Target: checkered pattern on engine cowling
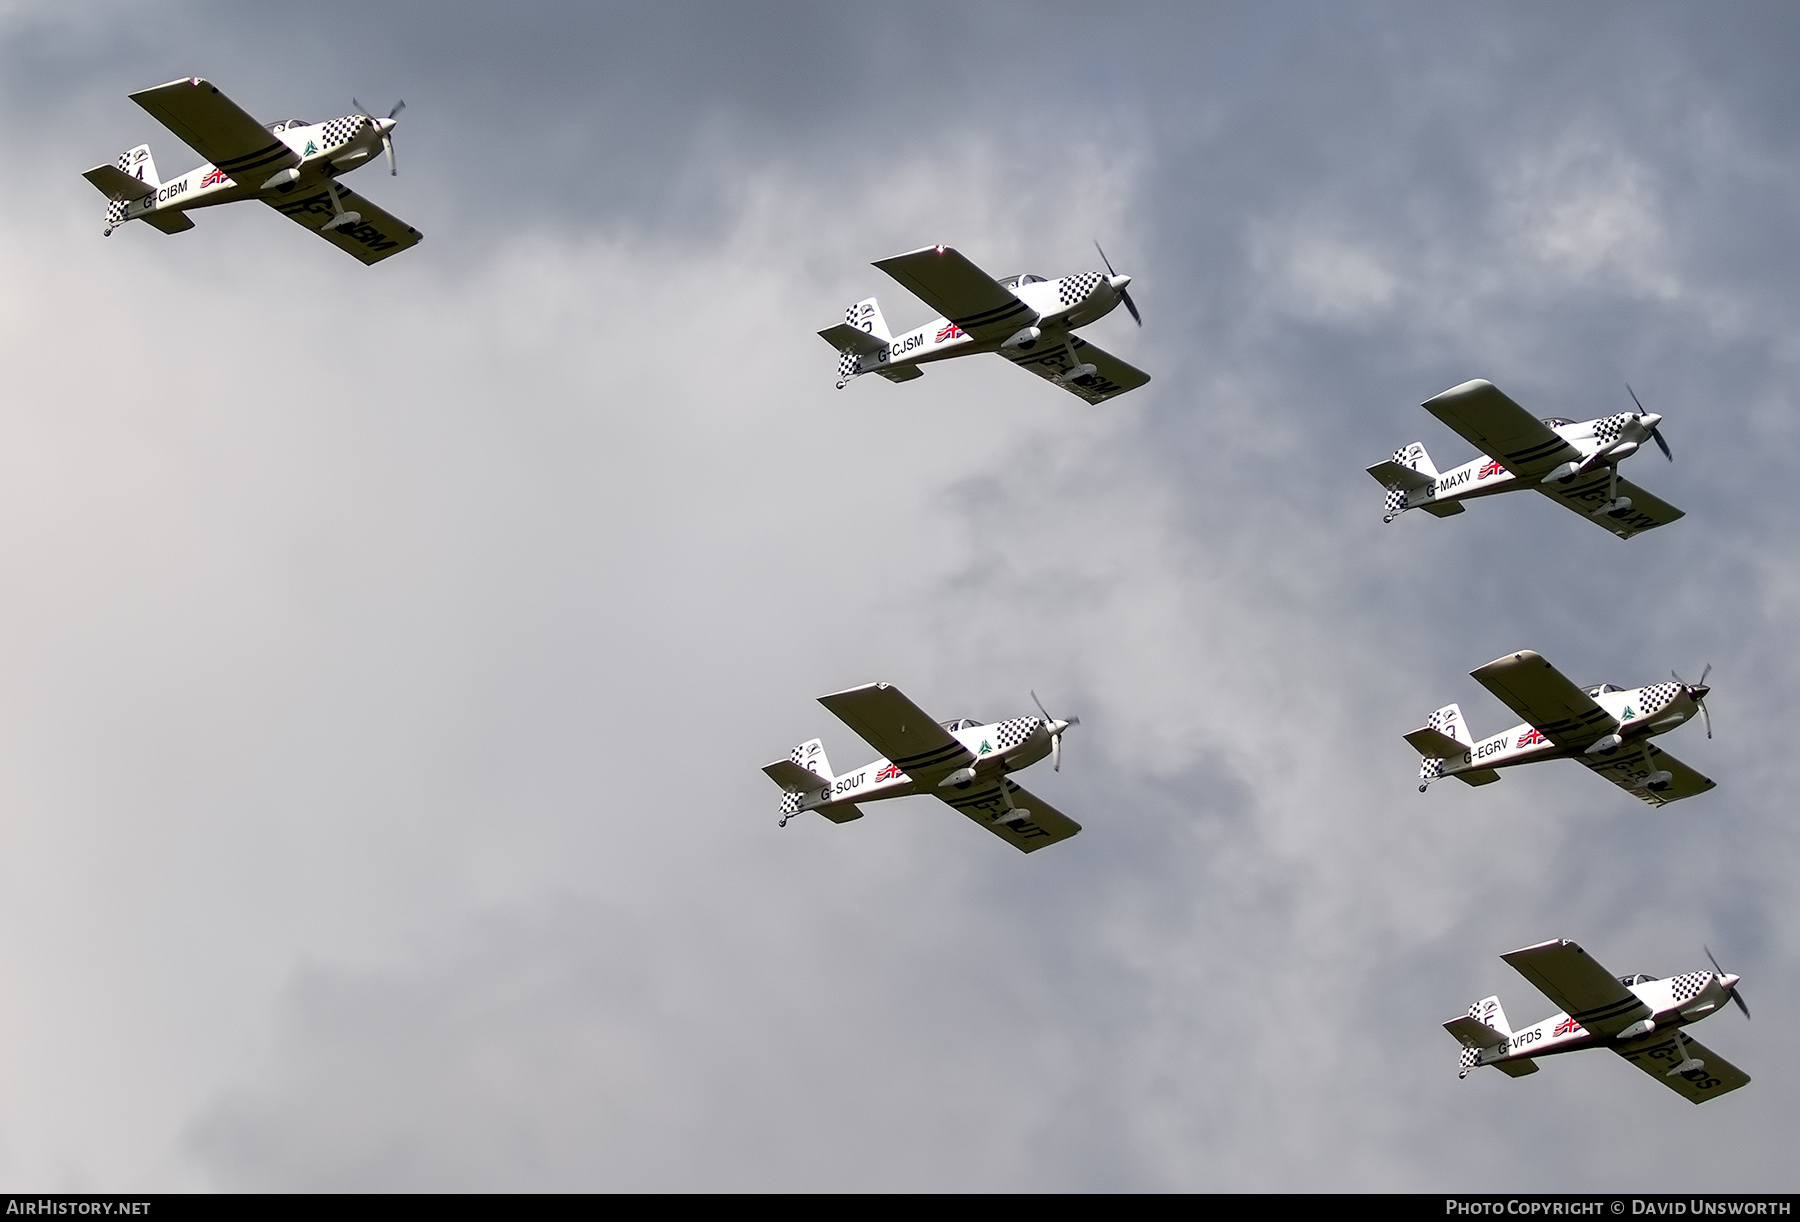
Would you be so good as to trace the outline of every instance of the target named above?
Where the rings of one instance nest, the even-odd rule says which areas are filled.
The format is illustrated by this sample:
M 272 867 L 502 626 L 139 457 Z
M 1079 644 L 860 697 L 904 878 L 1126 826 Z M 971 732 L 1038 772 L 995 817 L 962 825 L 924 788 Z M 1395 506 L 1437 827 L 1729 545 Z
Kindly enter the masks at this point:
M 1683 689 L 1681 685 L 1674 683 L 1659 683 L 1646 686 L 1640 692 L 1640 713 L 1644 716 L 1650 716 L 1655 711 L 1666 707 L 1682 694 Z
M 1621 414 L 1604 418 L 1595 422 L 1594 435 L 1596 442 L 1603 447 L 1619 439 L 1625 426 L 1632 418 L 1631 414 Z
M 1040 723 L 1040 719 L 1033 717 L 1023 717 L 1005 720 L 996 727 L 996 750 L 1003 753 L 1020 744 L 1030 737 Z
M 367 121 L 363 116 L 346 116 L 326 122 L 320 140 L 321 149 L 330 149 L 346 143 L 354 137 Z
M 1061 304 L 1066 307 L 1074 305 L 1084 300 L 1104 281 L 1104 277 L 1098 273 L 1087 273 L 1061 279 L 1058 285 L 1058 297 Z
M 1678 1005 L 1692 999 L 1702 991 L 1712 977 L 1712 973 L 1703 971 L 1680 974 L 1671 982 L 1673 987 L 1673 1001 Z

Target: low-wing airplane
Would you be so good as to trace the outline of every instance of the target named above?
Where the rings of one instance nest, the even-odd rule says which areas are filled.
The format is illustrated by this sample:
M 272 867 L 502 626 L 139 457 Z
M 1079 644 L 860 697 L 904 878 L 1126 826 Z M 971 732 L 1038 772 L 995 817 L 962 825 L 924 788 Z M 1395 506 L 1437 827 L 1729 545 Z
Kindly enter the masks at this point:
M 1472 671 L 1471 675 L 1526 722 L 1482 741 L 1473 740 L 1456 703 L 1433 712 L 1425 726 L 1403 736 L 1424 757 L 1419 775 L 1421 793 L 1434 781 L 1449 775 L 1473 787 L 1500 780 L 1497 769 L 1549 759 L 1572 758 L 1654 807 L 1710 790 L 1716 784 L 1647 741 L 1700 714 L 1711 738 L 1710 716 L 1705 707 L 1707 667 L 1696 685 L 1680 679 L 1627 690 L 1605 683 L 1581 689 L 1534 651 L 1511 653 Z
M 1572 941 L 1552 940 L 1501 956 L 1563 1011 L 1517 1033 L 1509 1027 L 1497 995 L 1475 1003 L 1466 1014 L 1443 1024 L 1462 1045 L 1458 1078 L 1488 1064 L 1515 1078 L 1538 1071 L 1537 1057 L 1606 1046 L 1695 1104 L 1702 1103 L 1748 1084 L 1749 1076 L 1681 1031 L 1681 1027 L 1710 1015 L 1731 999 L 1749 1018 L 1748 1008 L 1737 990 L 1740 977 L 1723 971 L 1708 949 L 1714 971 L 1693 971 L 1662 980 L 1645 974 L 1614 977 Z
M 819 697 L 821 702 L 884 757 L 843 775 L 833 774 L 818 738 L 795 747 L 788 758 L 766 765 L 763 771 L 784 790 L 780 824 L 809 809 L 838 824 L 863 817 L 858 803 L 917 794 L 931 794 L 1025 853 L 1076 835 L 1081 826 L 1010 780 L 1007 775 L 1051 755 L 1059 771 L 1061 734 L 1080 719 L 1055 720 L 1037 703 L 1042 717 L 1019 717 L 992 724 L 963 718 L 938 723 L 895 688 L 880 682 Z
M 108 236 L 123 223 L 137 218 L 169 235 L 193 228 L 190 210 L 257 198 L 369 265 L 418 244 L 423 234 L 335 182 L 339 176 L 385 152 L 392 172 L 397 174 L 391 136 L 404 102 L 380 119 L 363 112 L 315 124 L 297 118 L 263 125 L 205 80 L 193 76 L 135 93 L 129 96 L 208 162 L 166 184 L 158 178 L 148 144 L 127 151 L 114 164 L 95 167 L 83 175 L 108 198 L 103 234 Z
M 1386 489 L 1384 522 L 1390 522 L 1408 509 L 1417 508 L 1440 518 L 1464 512 L 1463 501 L 1510 491 L 1534 488 L 1624 538 L 1678 520 L 1684 513 L 1619 476 L 1618 464 L 1651 440 L 1672 460 L 1672 452 L 1658 429 L 1662 416 L 1645 412 L 1632 391 L 1637 410 L 1583 422 L 1534 417 L 1488 382 L 1474 379 L 1427 400 L 1422 406 L 1484 452 L 1479 457 L 1449 471 L 1439 473 L 1421 442 L 1412 443 L 1367 470 Z
M 874 372 L 896 383 L 919 378 L 926 363 L 976 353 L 996 353 L 1095 405 L 1147 383 L 1150 376 L 1073 334 L 1073 330 L 1098 320 L 1122 303 L 1141 327 L 1141 318 L 1126 289 L 1132 277 L 1116 274 L 1101 250 L 1107 269 L 1052 279 L 1023 273 L 996 280 L 952 248 L 940 244 L 873 263 L 943 316 L 897 337 L 890 333 L 874 296 L 847 308 L 844 323 L 818 333 L 839 353 L 837 389 L 864 373 Z

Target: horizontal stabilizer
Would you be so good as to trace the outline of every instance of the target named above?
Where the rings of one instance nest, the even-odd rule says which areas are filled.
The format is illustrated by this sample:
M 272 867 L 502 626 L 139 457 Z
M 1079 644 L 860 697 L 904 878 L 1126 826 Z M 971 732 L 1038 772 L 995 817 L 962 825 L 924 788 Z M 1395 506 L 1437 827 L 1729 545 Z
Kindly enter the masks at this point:
M 862 818 L 864 813 L 854 803 L 842 802 L 820 806 L 815 808 L 817 812 L 833 822 L 841 824 Z
M 1385 487 L 1397 486 L 1409 490 L 1420 489 L 1431 486 L 1435 481 L 1432 477 L 1424 473 L 1390 460 L 1379 463 L 1367 469 L 1369 474 Z
M 154 195 L 156 188 L 152 184 L 126 174 L 115 165 L 107 164 L 85 171 L 83 176 L 112 201 L 144 199 Z
M 194 223 L 184 212 L 174 211 L 151 211 L 141 214 L 139 219 L 167 234 L 172 234 L 186 231 L 195 227 Z
M 1462 503 L 1454 501 L 1428 503 L 1417 507 L 1427 513 L 1442 518 L 1465 512 L 1465 507 Z
M 1538 1071 L 1539 1067 L 1533 1059 L 1517 1059 L 1515 1060 L 1504 1060 L 1493 1062 L 1493 1067 L 1512 1077 L 1521 1077 Z
M 848 351 L 863 355 L 870 355 L 880 351 L 887 346 L 885 341 L 858 328 L 845 324 L 840 324 L 821 331 L 817 333 L 839 352 Z
M 1494 769 L 1490 768 L 1452 774 L 1460 781 L 1472 787 L 1493 783 L 1501 779 L 1499 773 Z
M 1425 758 L 1451 758 L 1462 753 L 1466 749 L 1464 744 L 1436 729 L 1426 727 L 1411 732 L 1404 736 L 1406 741 Z
M 1491 1027 L 1468 1015 L 1464 1015 L 1444 1023 L 1445 1029 L 1457 1039 L 1464 1047 L 1482 1049 L 1497 1047 L 1508 1042 L 1508 1037 Z
M 764 766 L 765 773 L 786 792 L 803 793 L 820 788 L 828 779 L 817 775 L 790 759 L 782 759 Z
M 916 365 L 903 365 L 899 366 L 883 368 L 873 371 L 892 382 L 905 382 L 924 376 L 924 370 Z

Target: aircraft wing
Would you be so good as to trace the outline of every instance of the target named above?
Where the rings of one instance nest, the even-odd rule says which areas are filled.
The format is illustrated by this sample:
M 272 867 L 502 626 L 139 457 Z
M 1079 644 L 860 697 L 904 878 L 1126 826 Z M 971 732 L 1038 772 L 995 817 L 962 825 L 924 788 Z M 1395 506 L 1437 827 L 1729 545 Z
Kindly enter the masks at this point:
M 919 791 L 925 791 L 943 776 L 975 761 L 967 749 L 895 687 L 880 682 L 819 697 L 820 702 L 893 764 L 919 782 Z
M 1097 373 L 1081 382 L 1063 381 L 1061 376 L 1074 367 L 1068 352 L 1068 346 L 1061 343 L 1049 346 L 1042 340 L 1034 351 L 1017 355 L 1005 354 L 1014 363 L 1031 371 L 1093 404 L 1097 404 L 1146 384 L 1151 380 L 1149 375 L 1079 337 L 1069 336 L 1082 362 L 1093 365 Z
M 1555 939 L 1501 956 L 1566 1013 L 1588 1031 L 1605 1038 L 1652 1014 L 1650 1009 L 1576 943 Z
M 1581 760 L 1589 769 L 1655 808 L 1715 788 L 1714 782 L 1648 742 L 1640 741 L 1614 753 L 1611 757 L 1583 756 Z M 1646 778 L 1658 771 L 1670 772 L 1671 778 L 1662 789 L 1653 791 L 1645 786 Z
M 1748 1075 L 1683 1032 L 1678 1046 L 1674 1031 L 1659 1031 L 1614 1047 L 1615 1052 L 1693 1103 L 1699 1104 L 1744 1086 L 1751 1080 Z M 1703 1067 L 1670 1077 L 1669 1071 L 1685 1059 L 1682 1046 L 1688 1056 L 1703 1062 Z
M 1561 463 L 1581 458 L 1578 450 L 1488 382 L 1477 379 L 1452 388 L 1424 402 L 1423 407 L 1522 480 L 1540 478 Z
M 1616 516 L 1608 514 L 1595 516 L 1593 511 L 1608 501 L 1611 490 L 1611 468 L 1601 465 L 1584 473 L 1566 485 L 1537 485 L 1539 491 L 1623 538 L 1678 520 L 1685 513 L 1627 480 L 1619 479 L 1618 493 L 1632 501 L 1632 507 Z
M 1074 836 L 1081 830 L 1081 826 L 1045 802 L 1004 777 L 978 780 L 966 789 L 932 789 L 933 795 L 965 814 L 973 821 L 1026 853 Z M 1001 792 L 1002 784 L 1011 796 L 1012 808 L 1008 808 Z
M 185 78 L 129 95 L 133 100 L 208 161 L 239 182 L 256 186 L 283 169 L 298 165 L 301 159 L 289 146 L 202 77 Z
M 358 212 L 361 217 L 360 223 L 323 231 L 319 227 L 334 215 L 330 195 L 322 186 L 309 193 L 296 192 L 288 196 L 269 193 L 260 197 L 270 206 L 366 264 L 373 264 L 416 245 L 423 237 L 422 233 L 340 184 L 337 190 L 346 212 Z
M 1534 651 L 1527 650 L 1507 655 L 1472 671 L 1470 675 L 1557 746 L 1582 749 L 1616 729 L 1620 723 Z
M 954 249 L 936 245 L 873 263 L 979 342 L 1003 341 L 1034 322 L 1038 316 L 1014 294 Z

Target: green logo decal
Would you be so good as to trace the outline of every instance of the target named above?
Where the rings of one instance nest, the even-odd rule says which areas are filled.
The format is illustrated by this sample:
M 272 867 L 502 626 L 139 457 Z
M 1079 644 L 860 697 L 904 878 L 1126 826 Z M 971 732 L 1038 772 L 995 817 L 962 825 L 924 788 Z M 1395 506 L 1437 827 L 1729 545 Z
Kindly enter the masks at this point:
M 308 156 L 315 155 L 318 151 L 317 146 L 313 141 L 309 140 L 306 146 L 304 155 Z
M 992 749 L 989 743 L 984 740 L 979 749 L 979 754 L 984 755 L 990 753 Z
M 1628 720 L 1635 716 L 1634 710 L 1628 705 L 1624 710 L 1622 720 Z

